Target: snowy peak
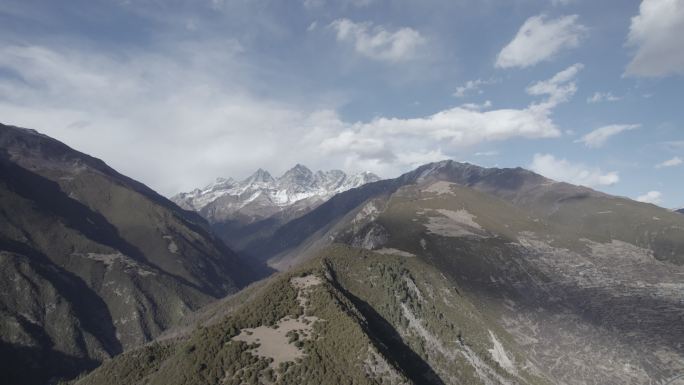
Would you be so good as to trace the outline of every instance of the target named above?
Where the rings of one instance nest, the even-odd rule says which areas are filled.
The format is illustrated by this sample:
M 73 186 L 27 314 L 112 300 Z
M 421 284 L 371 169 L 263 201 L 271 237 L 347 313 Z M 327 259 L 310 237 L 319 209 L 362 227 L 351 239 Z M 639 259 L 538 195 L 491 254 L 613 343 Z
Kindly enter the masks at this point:
M 227 213 L 240 211 L 244 206 L 257 204 L 277 208 L 285 208 L 307 199 L 320 202 L 328 199 L 336 194 L 380 179 L 377 175 L 367 172 L 349 175 L 340 170 L 318 171 L 314 172 L 302 164 L 298 164 L 277 178 L 273 178 L 267 170 L 259 169 L 249 177 L 239 182 L 232 178 L 217 178 L 216 181 L 202 189 L 196 189 L 190 192 L 178 194 L 171 199 L 185 209 L 190 209 L 202 212 L 205 207 L 211 206 L 211 213 L 222 212 Z
M 314 186 L 316 181 L 315 180 L 314 173 L 310 169 L 298 163 L 297 165 L 283 174 L 277 181 L 278 187 L 288 189 L 300 187 L 304 189 L 307 189 Z
M 262 184 L 266 185 L 276 182 L 269 172 L 259 168 L 256 172 L 242 182 L 244 184 L 252 185 L 255 184 Z M 233 178 L 228 178 L 231 179 Z

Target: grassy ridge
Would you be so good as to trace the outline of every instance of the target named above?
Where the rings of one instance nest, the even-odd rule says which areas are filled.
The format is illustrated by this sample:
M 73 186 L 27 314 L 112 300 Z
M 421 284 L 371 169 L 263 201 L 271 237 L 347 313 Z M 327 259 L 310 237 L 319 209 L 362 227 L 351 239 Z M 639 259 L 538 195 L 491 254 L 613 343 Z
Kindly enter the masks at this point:
M 154 345 L 114 358 L 76 384 L 83 385 L 146 384 L 252 384 L 263 383 L 286 384 L 434 384 L 456 383 L 478 384 L 488 377 L 496 383 L 511 382 L 541 384 L 546 382 L 520 369 L 514 374 L 499 366 L 488 351 L 492 346 L 490 331 L 499 336 L 514 361 L 521 362 L 525 359 L 513 346 L 505 332 L 486 319 L 438 272 L 416 258 L 386 255 L 335 244 L 295 271 L 278 275 L 232 314 L 217 323 L 198 328 L 187 337 L 167 343 Z M 301 348 L 306 355 L 272 370 L 269 359 L 252 354 L 250 345 L 231 339 L 243 329 L 276 324 L 285 317 L 304 315 L 317 317 L 311 338 L 292 342 Z M 306 310 L 299 304 L 297 291 L 290 282 L 291 277 L 312 275 L 321 277 L 323 283 L 308 290 Z

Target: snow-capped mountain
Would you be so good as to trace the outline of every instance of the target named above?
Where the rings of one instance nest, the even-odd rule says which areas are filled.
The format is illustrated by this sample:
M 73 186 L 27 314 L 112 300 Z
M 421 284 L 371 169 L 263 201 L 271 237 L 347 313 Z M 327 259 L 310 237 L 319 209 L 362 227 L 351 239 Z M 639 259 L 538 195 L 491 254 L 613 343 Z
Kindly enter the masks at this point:
M 278 178 L 273 178 L 267 170 L 259 169 L 249 177 L 241 181 L 230 178 L 220 178 L 202 189 L 196 189 L 190 192 L 182 193 L 170 198 L 182 208 L 197 211 L 212 223 L 236 219 L 248 222 L 268 217 L 293 208 L 300 212 L 317 206 L 336 194 L 380 179 L 377 175 L 367 172 L 349 175 L 340 170 L 321 171 L 313 172 L 305 166 L 298 164 Z

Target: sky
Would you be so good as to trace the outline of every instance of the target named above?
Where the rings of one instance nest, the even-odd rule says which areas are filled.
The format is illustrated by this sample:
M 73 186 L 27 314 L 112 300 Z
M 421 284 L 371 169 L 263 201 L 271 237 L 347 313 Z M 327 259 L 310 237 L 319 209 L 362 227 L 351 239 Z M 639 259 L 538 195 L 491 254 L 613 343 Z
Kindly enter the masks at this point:
M 671 208 L 684 206 L 684 42 L 684 0 L 415 0 L 67 0 L 0 0 L 0 122 L 38 130 L 107 162 L 111 166 L 168 196 L 206 185 L 217 177 L 243 178 L 262 167 L 277 176 L 298 163 L 317 169 L 367 170 L 389 179 L 430 161 L 452 159 L 490 167 L 526 167 L 548 177 Z

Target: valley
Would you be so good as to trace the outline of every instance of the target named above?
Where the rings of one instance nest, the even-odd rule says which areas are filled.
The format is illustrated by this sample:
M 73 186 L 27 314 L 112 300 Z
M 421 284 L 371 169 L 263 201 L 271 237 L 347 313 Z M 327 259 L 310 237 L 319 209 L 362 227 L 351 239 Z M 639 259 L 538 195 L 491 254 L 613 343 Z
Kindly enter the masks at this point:
M 267 173 L 260 171 L 242 183 L 243 195 L 216 191 L 224 188 L 213 187 L 185 196 L 185 210 L 102 163 L 33 131 L 2 125 L 3 164 L 2 251 L 3 297 L 3 358 L 15 366 L 8 383 L 42 383 L 47 378 L 68 380 L 71 385 L 140 384 L 576 384 L 643 384 L 667 380 L 684 370 L 684 285 L 684 216 L 666 209 L 548 179 L 527 170 L 487 168 L 451 161 L 429 163 L 394 179 L 372 180 L 348 188 L 341 173 L 327 192 L 306 197 L 303 181 L 274 194 Z M 232 218 L 267 213 L 238 225 L 248 229 L 254 222 L 279 217 L 278 225 L 245 243 L 237 254 L 221 242 L 208 211 L 193 205 L 217 203 L 223 197 L 239 204 L 230 208 Z M 291 171 L 320 186 L 322 174 L 297 166 Z M 243 197 L 294 196 L 283 204 Z M 293 205 L 315 199 L 304 211 L 289 218 Z M 22 376 L 29 366 L 42 368 L 35 377 Z

